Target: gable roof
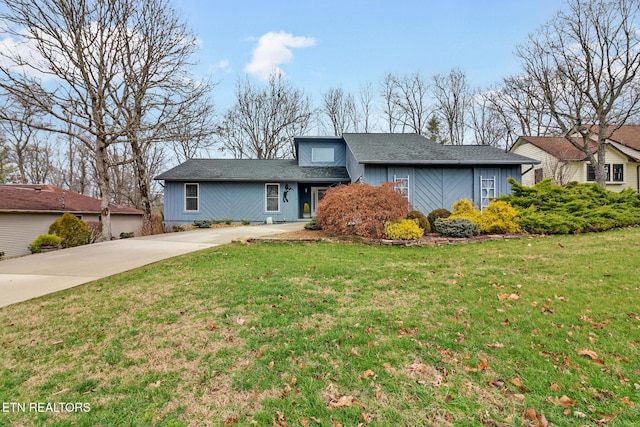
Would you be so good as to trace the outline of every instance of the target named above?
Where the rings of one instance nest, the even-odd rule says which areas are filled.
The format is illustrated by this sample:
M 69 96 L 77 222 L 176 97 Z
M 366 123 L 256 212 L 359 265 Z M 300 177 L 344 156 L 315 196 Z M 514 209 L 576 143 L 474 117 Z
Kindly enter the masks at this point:
M 350 181 L 349 176 L 345 167 L 300 167 L 295 159 L 283 160 L 274 159 L 266 160 L 244 159 L 191 159 L 155 177 L 154 180 L 185 181 L 244 181 L 248 182 L 255 181 L 286 181 L 309 182 L 335 182 Z
M 372 164 L 427 165 L 508 165 L 537 164 L 539 161 L 489 146 L 473 145 L 443 145 L 417 134 L 360 133 L 345 133 L 342 137 L 358 162 Z
M 54 186 L 42 184 L 38 185 L 19 185 L 0 185 L 0 212 L 49 212 L 94 213 L 99 215 L 101 211 L 101 200 Z M 110 206 L 112 214 L 132 214 L 143 215 L 142 210 L 122 206 L 112 203 Z
M 564 137 L 543 137 L 521 136 L 512 149 L 520 145 L 522 141 L 527 142 L 535 146 L 562 161 L 587 161 L 587 155 L 576 147 Z M 608 145 L 626 157 L 629 161 L 640 162 L 640 152 L 626 144 L 617 142 L 610 139 Z M 597 143 L 592 140 L 589 144 L 590 151 L 595 154 L 597 151 Z M 619 136 L 618 131 L 624 128 L 624 126 L 614 133 L 614 136 Z M 631 141 L 627 136 L 626 141 Z M 640 127 L 637 128 L 640 132 Z

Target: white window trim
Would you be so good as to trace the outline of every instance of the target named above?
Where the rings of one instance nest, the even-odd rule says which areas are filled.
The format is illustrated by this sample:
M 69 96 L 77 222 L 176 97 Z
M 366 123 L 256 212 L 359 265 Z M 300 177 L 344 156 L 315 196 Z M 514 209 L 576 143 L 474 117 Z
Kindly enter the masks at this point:
M 183 189 L 184 187 L 184 212 L 191 213 L 195 213 L 200 211 L 199 209 L 200 205 L 199 200 L 200 198 L 199 183 L 185 183 Z M 191 210 L 187 209 L 187 186 L 190 185 L 195 185 L 197 190 L 197 196 L 195 197 L 197 205 L 197 209 L 193 210 Z M 191 198 L 195 198 L 193 197 L 188 197 Z
M 311 161 L 314 163 L 333 163 L 335 160 L 335 151 L 333 147 L 312 147 L 311 152 L 312 150 Z M 331 153 L 330 159 L 324 159 L 321 153 L 328 154 L 326 153 Z M 319 156 L 322 159 L 318 159 Z
M 409 203 L 411 203 L 410 190 L 410 177 L 408 174 L 406 177 L 402 176 L 398 176 L 394 175 L 394 188 L 398 194 L 403 194 L 398 191 L 400 189 L 406 188 L 406 198 Z M 403 181 L 397 181 L 400 180 L 405 180 L 406 178 L 406 186 L 403 186 L 399 187 L 398 184 Z
M 264 201 L 265 205 L 264 204 L 265 212 L 268 213 L 279 213 L 281 208 L 280 201 L 280 183 L 265 183 L 265 194 L 264 192 L 265 197 Z M 276 201 L 277 199 L 278 206 L 277 210 L 268 210 L 268 186 L 270 186 L 273 185 L 277 186 L 277 196 Z
M 609 175 L 609 179 L 605 182 L 608 184 L 614 185 L 617 184 L 625 184 L 626 169 L 626 165 L 623 163 L 605 163 L 605 169 L 608 169 Z M 614 169 L 613 171 L 615 165 L 622 165 L 623 169 L 622 180 L 614 180 Z M 586 166 L 585 178 L 587 183 L 592 183 L 596 182 L 595 176 L 593 180 L 589 180 L 589 171 L 590 167 L 593 168 L 591 164 L 587 162 L 585 166 Z

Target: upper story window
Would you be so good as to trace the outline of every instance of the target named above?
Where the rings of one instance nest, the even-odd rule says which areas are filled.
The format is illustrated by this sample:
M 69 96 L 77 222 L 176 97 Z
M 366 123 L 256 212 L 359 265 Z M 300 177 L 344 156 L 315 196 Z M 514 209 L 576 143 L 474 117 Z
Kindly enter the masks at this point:
M 323 148 L 317 147 L 313 147 L 312 150 L 312 162 L 321 163 L 319 162 L 325 163 L 334 162 L 334 148 L 322 147 Z
M 605 164 L 606 182 L 624 182 L 624 164 Z M 587 181 L 596 181 L 595 174 L 595 170 L 591 164 L 587 164 Z M 613 169 L 613 176 L 611 173 Z
M 194 212 L 199 210 L 199 184 L 195 183 L 196 184 L 185 184 L 185 211 L 190 211 Z

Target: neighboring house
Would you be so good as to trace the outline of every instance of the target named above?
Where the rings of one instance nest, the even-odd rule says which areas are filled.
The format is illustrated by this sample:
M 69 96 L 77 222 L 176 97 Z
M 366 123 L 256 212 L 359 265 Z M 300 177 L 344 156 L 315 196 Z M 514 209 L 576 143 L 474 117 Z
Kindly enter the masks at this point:
M 49 226 L 65 212 L 69 212 L 86 221 L 100 221 L 101 200 L 49 185 L 41 185 L 0 185 L 0 251 L 5 252 L 5 257 L 10 257 L 24 255 L 30 253 L 28 247 L 38 235 L 48 233 Z M 139 232 L 142 224 L 142 211 L 135 209 L 111 204 L 111 214 L 112 232 L 116 237 L 122 232 Z
M 443 207 L 451 209 L 453 203 L 462 198 L 472 199 L 478 206 L 486 206 L 491 198 L 512 192 L 507 180 L 510 176 L 519 181 L 522 165 L 537 165 L 538 161 L 488 146 L 444 146 L 417 134 L 359 134 L 352 133 L 337 137 L 295 137 L 296 160 L 198 159 L 189 160 L 155 178 L 164 181 L 165 221 L 170 224 L 189 223 L 198 219 L 217 219 L 250 220 L 254 222 L 275 222 L 296 220 L 303 217 L 303 205 L 308 202 L 313 216 L 326 190 L 333 185 L 362 182 L 377 186 L 385 182 L 394 182 L 397 190 L 406 196 L 413 207 L 427 214 L 434 209 Z
M 524 166 L 522 172 L 522 184 L 531 186 L 548 177 L 552 178 L 555 183 L 563 185 L 573 181 L 581 183 L 595 182 L 595 175 L 585 153 L 578 149 L 563 137 L 540 137 L 522 136 L 516 142 L 510 151 L 531 158 L 539 160 L 540 164 L 532 168 Z M 631 188 L 640 191 L 639 171 L 640 165 L 640 126 L 634 125 L 626 125 L 618 129 L 607 142 L 605 160 L 605 166 L 607 175 L 606 186 L 609 190 L 620 191 L 625 188 Z M 589 146 L 593 153 L 597 153 L 597 144 L 594 140 Z

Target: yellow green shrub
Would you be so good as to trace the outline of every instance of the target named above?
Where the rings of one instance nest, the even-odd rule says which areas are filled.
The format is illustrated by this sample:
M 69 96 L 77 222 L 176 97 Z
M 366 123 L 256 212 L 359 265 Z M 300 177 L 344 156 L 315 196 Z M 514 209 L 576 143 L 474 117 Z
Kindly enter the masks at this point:
M 418 221 L 413 219 L 401 219 L 401 220 L 385 223 L 384 230 L 388 239 L 397 240 L 414 240 L 419 239 L 424 235 L 424 230 L 418 225 Z
M 510 233 L 515 233 L 523 231 L 517 222 L 518 211 L 507 202 L 500 200 L 492 200 L 489 205 L 482 211 L 479 224 L 480 228 L 483 233 L 497 233 L 501 234 Z
M 480 225 L 481 214 L 480 210 L 476 208 L 471 200 L 467 199 L 461 199 L 453 204 L 453 210 L 450 218 L 460 218 L 467 219 L 476 224 Z

